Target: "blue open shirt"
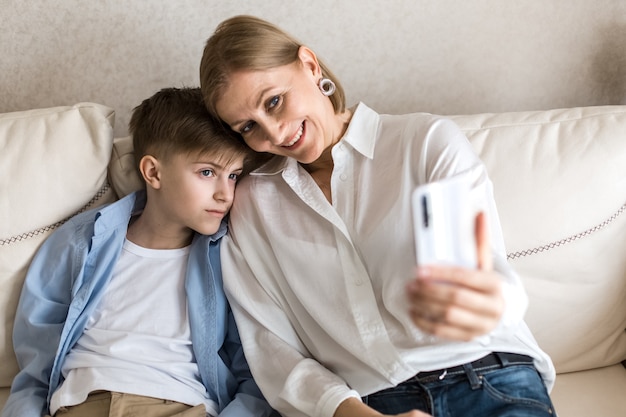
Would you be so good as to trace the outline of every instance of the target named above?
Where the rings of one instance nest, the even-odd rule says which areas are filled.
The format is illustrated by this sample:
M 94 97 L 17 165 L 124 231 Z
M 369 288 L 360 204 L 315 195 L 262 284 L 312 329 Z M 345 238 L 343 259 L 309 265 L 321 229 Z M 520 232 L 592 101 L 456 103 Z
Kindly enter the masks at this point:
M 18 305 L 13 335 L 14 349 L 21 369 L 12 383 L 11 392 L 1 417 L 39 417 L 48 413 L 51 395 L 63 380 L 61 369 L 66 356 L 83 332 L 88 319 L 103 294 L 122 249 L 131 215 L 141 211 L 145 204 L 145 192 L 136 192 L 110 205 L 77 215 L 62 226 L 45 241 L 34 258 L 27 274 Z M 269 416 L 272 412 L 253 379 L 246 362 L 233 316 L 224 294 L 219 255 L 221 237 L 227 233 L 227 225 L 223 221 L 218 232 L 211 236 L 195 235 L 190 250 L 185 286 L 187 295 L 192 344 L 201 377 L 210 397 L 217 402 L 222 417 Z

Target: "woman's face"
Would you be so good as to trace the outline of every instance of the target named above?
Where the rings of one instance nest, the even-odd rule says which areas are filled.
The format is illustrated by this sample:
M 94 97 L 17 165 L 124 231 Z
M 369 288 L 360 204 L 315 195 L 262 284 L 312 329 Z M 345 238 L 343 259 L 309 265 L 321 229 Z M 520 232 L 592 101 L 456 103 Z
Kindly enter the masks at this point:
M 242 70 L 230 74 L 227 86 L 223 90 L 216 103 L 216 109 L 219 117 L 235 131 L 241 134 L 248 146 L 257 151 L 292 157 L 302 163 L 308 164 L 317 160 L 323 151 L 339 140 L 345 127 L 335 113 L 330 99 L 322 94 L 317 84 L 322 74 L 314 53 L 307 48 L 301 47 L 299 53 L 300 59 L 291 64 L 260 71 Z

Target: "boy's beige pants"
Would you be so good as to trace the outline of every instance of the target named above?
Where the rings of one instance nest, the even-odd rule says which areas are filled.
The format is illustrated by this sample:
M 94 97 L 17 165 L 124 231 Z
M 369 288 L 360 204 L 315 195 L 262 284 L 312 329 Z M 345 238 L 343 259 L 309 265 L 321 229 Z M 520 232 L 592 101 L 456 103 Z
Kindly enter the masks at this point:
M 206 417 L 206 413 L 204 405 L 198 405 L 194 407 L 172 401 L 141 396 L 114 392 L 98 392 L 90 394 L 84 402 L 75 406 L 61 408 L 55 413 L 54 417 L 163 417 Z

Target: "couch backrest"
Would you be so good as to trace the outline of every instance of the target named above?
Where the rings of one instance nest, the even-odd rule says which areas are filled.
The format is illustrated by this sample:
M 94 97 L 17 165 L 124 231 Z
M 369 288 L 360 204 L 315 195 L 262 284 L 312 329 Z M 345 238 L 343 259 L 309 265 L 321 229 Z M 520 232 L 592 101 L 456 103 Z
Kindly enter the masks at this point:
M 531 299 L 527 320 L 539 343 L 552 357 L 559 373 L 615 364 L 626 357 L 626 106 L 577 108 L 548 111 L 454 116 L 455 120 L 465 132 L 487 166 L 493 182 L 505 239 L 511 262 L 521 275 Z M 9 386 L 17 370 L 11 339 L 12 324 L 21 286 L 30 260 L 41 243 L 61 222 L 79 211 L 108 202 L 141 186 L 133 167 L 132 144 L 129 137 L 112 140 L 113 111 L 97 104 L 83 103 L 73 106 L 0 115 L 0 249 L 0 388 Z
M 607 106 L 545 111 L 458 116 L 454 118 L 467 135 L 486 164 L 494 185 L 496 199 L 510 261 L 522 277 L 530 297 L 530 305 L 526 319 L 539 343 L 552 357 L 558 372 L 575 371 L 620 363 L 626 356 L 626 106 Z

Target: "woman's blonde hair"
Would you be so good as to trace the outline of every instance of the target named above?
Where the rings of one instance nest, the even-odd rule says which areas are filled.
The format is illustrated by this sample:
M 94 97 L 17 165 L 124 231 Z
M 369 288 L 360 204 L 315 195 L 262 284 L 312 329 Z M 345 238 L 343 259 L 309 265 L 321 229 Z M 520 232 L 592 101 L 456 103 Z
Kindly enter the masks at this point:
M 276 67 L 290 64 L 298 60 L 298 52 L 302 44 L 278 27 L 266 21 L 252 16 L 240 15 L 228 19 L 219 24 L 214 33 L 206 42 L 200 66 L 200 82 L 204 100 L 208 110 L 213 116 L 218 117 L 215 106 L 223 88 L 227 85 L 229 73 L 240 70 L 265 70 Z M 345 93 L 338 80 L 322 61 L 318 59 L 323 78 L 328 78 L 335 83 L 336 91 L 329 97 L 336 113 L 342 113 L 345 109 Z

